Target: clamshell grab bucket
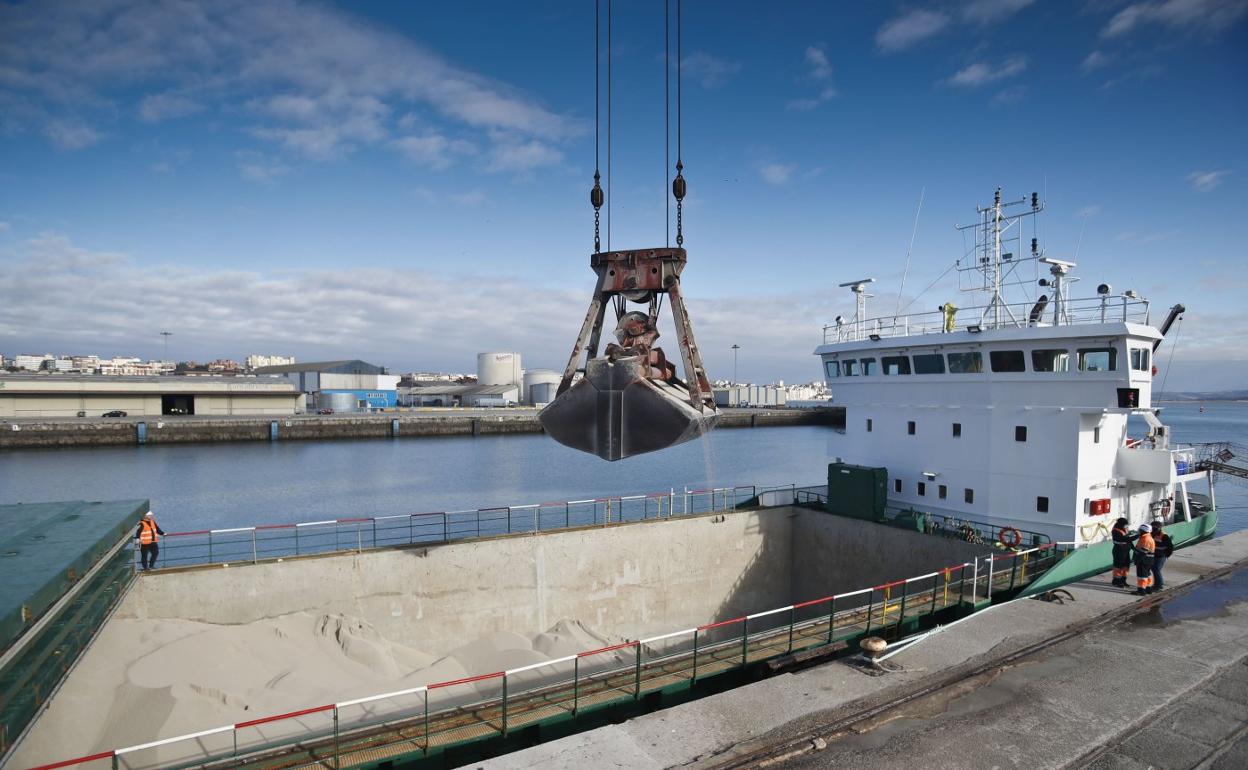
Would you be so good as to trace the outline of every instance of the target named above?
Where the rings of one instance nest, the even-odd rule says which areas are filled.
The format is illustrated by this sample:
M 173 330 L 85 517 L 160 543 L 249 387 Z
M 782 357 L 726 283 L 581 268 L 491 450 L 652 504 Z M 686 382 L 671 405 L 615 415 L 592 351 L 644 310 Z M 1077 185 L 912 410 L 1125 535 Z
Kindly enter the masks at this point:
M 684 248 L 668 248 L 596 253 L 591 256 L 591 266 L 598 275 L 598 283 L 554 400 L 538 416 L 547 433 L 562 444 L 611 461 L 661 449 L 704 435 L 718 423 L 719 416 L 680 290 L 680 274 L 687 260 Z M 676 367 L 655 344 L 658 337 L 658 316 L 665 297 L 670 310 L 686 379 L 676 377 Z M 607 307 L 615 307 L 615 341 L 598 354 Z M 647 312 L 625 310 L 628 303 L 648 306 Z
M 687 388 L 640 376 L 643 366 L 640 358 L 634 357 L 611 362 L 601 358 L 589 360 L 585 377 L 541 411 L 539 418 L 547 433 L 559 443 L 610 461 L 661 449 L 699 437 L 715 427 L 719 420 L 719 411 L 694 408 L 690 402 Z

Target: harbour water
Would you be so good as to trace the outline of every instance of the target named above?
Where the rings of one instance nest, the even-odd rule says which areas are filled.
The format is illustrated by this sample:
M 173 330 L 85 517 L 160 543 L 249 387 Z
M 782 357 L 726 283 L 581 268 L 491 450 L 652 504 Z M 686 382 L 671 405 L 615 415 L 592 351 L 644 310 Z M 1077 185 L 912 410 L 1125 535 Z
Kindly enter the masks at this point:
M 150 498 L 164 529 L 172 531 L 525 504 L 676 489 L 740 485 L 819 484 L 826 474 L 829 427 L 805 426 L 714 431 L 707 438 L 611 464 L 566 448 L 541 435 L 186 445 L 15 451 L 0 454 L 0 504 L 79 499 L 94 500 Z M 1209 402 L 1201 413 L 1197 404 L 1167 404 L 1163 415 L 1178 442 L 1229 441 L 1248 445 L 1248 404 Z M 1229 478 L 1217 487 L 1222 532 L 1248 528 L 1248 485 Z

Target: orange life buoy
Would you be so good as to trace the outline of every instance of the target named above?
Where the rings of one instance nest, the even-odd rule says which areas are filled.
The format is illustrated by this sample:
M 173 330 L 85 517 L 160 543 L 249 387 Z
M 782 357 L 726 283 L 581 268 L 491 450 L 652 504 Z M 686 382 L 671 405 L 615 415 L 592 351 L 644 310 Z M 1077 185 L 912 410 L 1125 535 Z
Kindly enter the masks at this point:
M 999 535 L 1000 542 L 1007 547 L 1015 547 L 1019 545 L 1022 539 L 1021 534 L 1016 528 L 1010 527 L 1005 527 L 1000 530 Z

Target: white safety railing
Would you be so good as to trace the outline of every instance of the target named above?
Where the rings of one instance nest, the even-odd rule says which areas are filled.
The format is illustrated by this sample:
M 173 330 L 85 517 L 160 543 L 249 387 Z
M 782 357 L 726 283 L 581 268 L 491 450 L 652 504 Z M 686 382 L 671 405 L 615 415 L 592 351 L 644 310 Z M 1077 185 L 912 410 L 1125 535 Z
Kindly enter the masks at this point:
M 957 308 L 951 324 L 942 310 L 874 317 L 859 321 L 852 320 L 823 327 L 823 344 L 863 340 L 873 337 L 888 338 L 966 330 L 970 325 L 986 329 L 995 327 L 988 314 L 992 305 Z M 1149 323 L 1149 301 L 1142 298 L 1098 297 L 1065 300 L 1061 325 L 1101 324 L 1115 322 Z M 997 305 L 1003 309 L 1001 322 L 996 328 L 1019 328 L 1031 326 L 1053 326 L 1054 308 L 1050 303 L 1034 322 L 1031 315 L 1036 306 L 1034 302 Z

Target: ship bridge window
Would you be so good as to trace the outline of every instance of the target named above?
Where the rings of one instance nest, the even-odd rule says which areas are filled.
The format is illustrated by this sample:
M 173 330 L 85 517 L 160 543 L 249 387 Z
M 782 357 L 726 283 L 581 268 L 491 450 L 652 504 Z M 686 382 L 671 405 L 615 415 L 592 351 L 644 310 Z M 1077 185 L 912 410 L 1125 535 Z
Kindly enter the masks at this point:
M 1131 357 L 1131 368 L 1136 371 L 1149 371 L 1149 358 L 1150 351 L 1146 348 L 1133 348 L 1130 353 Z
M 947 353 L 948 365 L 948 371 L 955 374 L 964 373 L 983 373 L 982 358 L 981 352 L 967 352 L 965 353 Z
M 1116 371 L 1116 349 L 1111 348 L 1078 349 L 1078 359 L 1080 371 Z
M 878 371 L 875 358 L 864 358 L 859 360 L 861 374 L 864 376 L 870 376 L 878 374 Z
M 882 367 L 884 375 L 909 375 L 911 372 L 909 357 L 905 356 L 886 356 L 882 358 Z
M 993 372 L 1026 372 L 1024 352 L 1020 350 L 1008 350 L 1006 351 L 990 351 L 990 363 Z
M 913 356 L 914 370 L 916 374 L 941 374 L 945 371 L 943 354 L 918 354 Z
M 842 362 L 843 371 L 843 375 L 847 377 L 858 376 L 859 372 L 858 367 L 858 361 L 851 359 Z
M 1068 372 L 1070 368 L 1070 357 L 1068 351 L 1060 349 L 1040 349 L 1032 351 L 1033 370 L 1037 372 Z
M 827 361 L 825 364 L 825 370 L 828 378 L 835 378 L 839 377 L 840 371 L 839 366 L 837 361 Z

